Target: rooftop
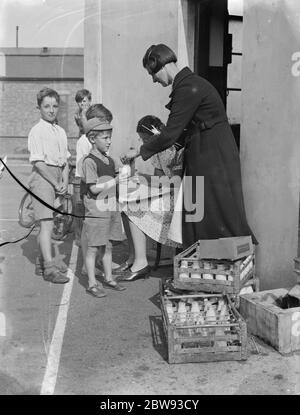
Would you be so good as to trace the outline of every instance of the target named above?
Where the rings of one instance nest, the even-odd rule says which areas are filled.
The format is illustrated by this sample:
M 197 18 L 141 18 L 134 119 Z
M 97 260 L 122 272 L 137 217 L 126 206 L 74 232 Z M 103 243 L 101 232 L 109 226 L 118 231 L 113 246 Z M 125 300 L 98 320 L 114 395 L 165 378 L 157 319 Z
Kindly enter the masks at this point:
M 51 48 L 46 46 L 40 48 L 10 47 L 0 47 L 0 54 L 3 54 L 7 56 L 39 56 L 43 55 L 50 56 L 83 56 L 83 48 Z

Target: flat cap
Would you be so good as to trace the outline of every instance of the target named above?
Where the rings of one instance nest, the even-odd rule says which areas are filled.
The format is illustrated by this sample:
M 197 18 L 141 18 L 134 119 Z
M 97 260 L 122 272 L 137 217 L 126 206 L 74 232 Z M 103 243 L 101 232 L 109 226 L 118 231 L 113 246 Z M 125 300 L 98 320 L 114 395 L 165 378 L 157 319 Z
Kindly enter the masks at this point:
M 97 118 L 91 118 L 83 123 L 83 126 L 85 134 L 87 134 L 91 131 L 97 131 L 112 130 L 113 127 L 112 126 L 108 121 L 102 121 Z

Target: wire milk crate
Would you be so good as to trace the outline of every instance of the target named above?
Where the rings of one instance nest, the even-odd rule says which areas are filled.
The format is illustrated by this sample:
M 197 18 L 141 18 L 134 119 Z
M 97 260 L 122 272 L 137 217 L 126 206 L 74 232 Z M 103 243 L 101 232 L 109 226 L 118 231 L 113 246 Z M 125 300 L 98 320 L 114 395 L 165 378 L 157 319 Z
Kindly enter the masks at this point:
M 160 288 L 161 307 L 164 331 L 166 337 L 168 349 L 168 363 L 177 363 L 202 362 L 230 360 L 247 360 L 247 325 L 238 312 L 227 294 L 201 294 L 177 295 L 165 289 L 161 281 Z
M 255 273 L 255 254 L 253 253 L 244 257 L 236 259 L 221 259 L 203 258 L 201 251 L 201 242 L 198 241 L 184 251 L 174 257 L 174 287 L 185 290 L 206 292 L 213 293 L 221 293 L 225 292 L 237 296 L 243 286 L 251 279 L 256 280 Z

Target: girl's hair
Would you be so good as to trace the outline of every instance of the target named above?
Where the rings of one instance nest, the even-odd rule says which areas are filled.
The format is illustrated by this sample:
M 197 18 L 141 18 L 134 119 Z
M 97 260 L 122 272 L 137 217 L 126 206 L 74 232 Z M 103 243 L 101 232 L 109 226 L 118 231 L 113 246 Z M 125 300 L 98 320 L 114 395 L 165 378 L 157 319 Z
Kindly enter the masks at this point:
M 163 44 L 159 44 L 157 45 L 153 45 L 148 48 L 143 58 L 143 66 L 151 71 L 152 75 L 156 73 L 164 66 L 168 63 L 172 62 L 177 63 L 177 57 L 175 53 L 167 46 Z
M 102 104 L 92 104 L 88 109 L 86 113 L 86 117 L 88 121 L 89 119 L 93 118 L 97 118 L 102 121 L 108 121 L 109 123 L 111 122 L 113 117 L 111 112 Z
M 157 128 L 160 132 L 161 129 L 164 125 L 161 120 L 157 117 L 152 115 L 147 115 L 145 116 L 139 120 L 136 131 L 139 133 L 146 133 L 150 135 L 154 135 L 153 134 L 150 130 L 154 127 L 153 126 Z
M 44 87 L 38 92 L 37 97 L 37 103 L 38 107 L 40 107 L 43 100 L 47 96 L 55 98 L 58 104 L 59 104 L 60 100 L 60 97 L 58 93 L 54 90 L 50 88 L 46 87 Z
M 82 90 L 78 90 L 75 96 L 75 100 L 78 104 L 79 103 L 86 97 L 91 101 L 91 92 L 89 90 L 85 89 L 80 89 Z

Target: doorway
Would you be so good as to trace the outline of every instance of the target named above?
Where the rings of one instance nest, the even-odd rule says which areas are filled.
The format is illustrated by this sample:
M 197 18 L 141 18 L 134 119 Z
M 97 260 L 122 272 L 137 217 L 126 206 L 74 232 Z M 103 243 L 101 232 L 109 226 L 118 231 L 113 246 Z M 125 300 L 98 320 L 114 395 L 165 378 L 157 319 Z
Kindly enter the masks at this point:
M 227 80 L 227 66 L 231 61 L 231 36 L 228 32 L 228 21 L 227 0 L 201 0 L 196 2 L 195 55 L 195 70 L 197 74 L 203 77 L 213 84 L 218 91 L 226 108 Z
M 237 52 L 232 50 L 233 38 L 233 32 L 235 44 L 240 44 L 240 28 L 232 30 L 232 20 L 236 21 L 239 20 L 242 25 L 242 17 L 229 15 L 228 10 L 228 0 L 199 0 L 195 2 L 195 43 L 194 64 L 195 72 L 209 81 L 217 90 L 222 98 L 237 145 L 239 148 L 240 140 L 240 99 L 241 95 L 240 80 L 240 62 L 233 61 L 241 58 L 242 54 L 240 50 Z M 233 62 L 233 67 L 229 66 Z

